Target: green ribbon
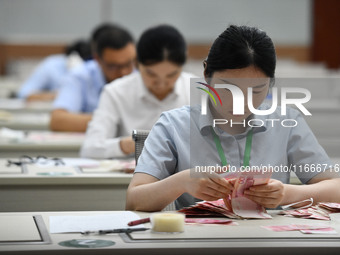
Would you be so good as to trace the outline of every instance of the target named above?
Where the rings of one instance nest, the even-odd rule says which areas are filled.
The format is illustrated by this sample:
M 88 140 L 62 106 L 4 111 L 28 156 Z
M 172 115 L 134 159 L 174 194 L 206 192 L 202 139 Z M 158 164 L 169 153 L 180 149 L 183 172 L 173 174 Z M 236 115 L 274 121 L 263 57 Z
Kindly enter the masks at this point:
M 253 129 L 252 129 L 247 133 L 245 149 L 243 163 L 244 168 L 249 166 L 251 151 L 252 141 L 253 133 Z M 220 157 L 222 166 L 227 166 L 227 160 L 223 149 L 221 143 L 219 136 L 216 134 L 213 128 L 214 127 L 211 127 L 211 131 L 219 156 Z

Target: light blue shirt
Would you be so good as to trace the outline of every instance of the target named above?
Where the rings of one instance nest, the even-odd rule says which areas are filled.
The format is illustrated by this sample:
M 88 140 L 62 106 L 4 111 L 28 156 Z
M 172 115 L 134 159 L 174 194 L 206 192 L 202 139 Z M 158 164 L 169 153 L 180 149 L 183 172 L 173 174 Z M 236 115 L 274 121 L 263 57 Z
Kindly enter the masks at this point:
M 212 117 L 208 109 L 207 115 L 201 115 L 201 109 L 199 105 L 191 108 L 188 106 L 163 113 L 159 120 L 152 129 L 145 143 L 143 150 L 134 173 L 145 173 L 151 175 L 160 180 L 178 172 L 198 166 L 211 166 L 222 165 L 211 133 Z M 272 128 L 272 123 L 265 120 L 264 124 L 253 128 L 253 135 L 250 161 L 249 165 L 257 167 L 266 166 L 276 166 L 271 177 L 288 184 L 290 179 L 290 171 L 295 171 L 302 183 L 306 183 L 320 172 L 307 171 L 304 167 L 313 164 L 318 164 L 327 169 L 333 164 L 324 150 L 320 145 L 300 113 L 296 110 L 287 107 L 287 116 L 281 116 L 279 107 L 273 114 L 265 116 L 254 115 L 253 119 L 279 119 Z M 238 168 L 242 167 L 247 132 L 233 136 L 215 126 L 214 131 L 220 138 L 223 149 L 229 164 Z M 180 208 L 194 204 L 198 200 L 186 193 L 177 199 L 175 207 Z M 299 124 L 294 127 L 283 127 L 280 122 L 284 119 L 295 119 Z M 286 168 L 281 172 L 281 166 Z
M 20 98 L 26 98 L 31 95 L 35 93 L 47 91 L 54 92 L 58 90 L 60 86 L 60 79 L 64 77 L 68 73 L 67 62 L 67 56 L 60 54 L 54 55 L 48 57 L 42 61 L 34 71 L 33 73 L 26 81 L 21 87 L 17 95 Z
M 53 107 L 55 109 L 64 109 L 70 112 L 77 113 L 92 113 L 97 107 L 101 91 L 106 83 L 103 73 L 96 60 L 91 60 L 86 62 L 80 66 L 71 71 L 65 78 L 61 80 L 62 86 L 57 97 L 54 102 Z

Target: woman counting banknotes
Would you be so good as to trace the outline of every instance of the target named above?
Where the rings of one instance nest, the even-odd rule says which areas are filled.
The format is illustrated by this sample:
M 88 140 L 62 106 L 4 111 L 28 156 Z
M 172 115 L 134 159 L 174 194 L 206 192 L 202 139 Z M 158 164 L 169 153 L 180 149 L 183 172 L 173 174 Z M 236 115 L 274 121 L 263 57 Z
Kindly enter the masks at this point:
M 276 62 L 275 48 L 271 39 L 264 31 L 253 27 L 231 25 L 215 40 L 204 63 L 204 81 L 194 83 L 203 91 L 212 95 L 198 105 L 184 107 L 163 113 L 152 129 L 147 139 L 128 190 L 126 208 L 130 210 L 153 211 L 160 211 L 174 200 L 177 209 L 189 206 L 200 200 L 212 201 L 228 197 L 238 185 L 235 179 L 212 175 L 195 175 L 196 171 L 208 166 L 218 166 L 230 169 L 254 168 L 263 169 L 274 169 L 269 180 L 265 183 L 247 188 L 242 195 L 254 202 L 267 208 L 274 208 L 311 198 L 316 203 L 321 201 L 340 202 L 340 180 L 336 171 L 332 171 L 332 163 L 304 120 L 303 114 L 293 108 L 287 108 L 284 114 L 281 108 L 264 104 L 269 90 L 273 86 Z M 294 171 L 304 185 L 289 185 L 290 171 Z M 321 171 L 309 171 L 312 165 L 323 167 Z M 289 125 L 286 120 L 292 120 Z

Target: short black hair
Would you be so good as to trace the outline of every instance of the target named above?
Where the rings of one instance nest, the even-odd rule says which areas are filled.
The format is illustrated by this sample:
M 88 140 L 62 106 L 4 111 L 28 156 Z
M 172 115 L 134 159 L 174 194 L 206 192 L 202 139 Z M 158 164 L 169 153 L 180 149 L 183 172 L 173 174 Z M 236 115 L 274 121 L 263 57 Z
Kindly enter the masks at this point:
M 78 53 L 78 54 L 84 61 L 92 59 L 92 57 L 91 46 L 89 42 L 84 40 L 79 40 L 66 47 L 65 52 L 66 55 L 68 56 L 74 52 Z
M 253 65 L 263 71 L 269 78 L 274 78 L 276 65 L 276 56 L 274 44 L 269 36 L 263 31 L 255 27 L 241 26 L 231 25 L 222 33 L 218 37 L 214 42 L 209 52 L 206 62 L 205 74 L 210 77 L 212 76 L 215 71 L 220 71 L 226 69 L 239 69 L 248 67 Z
M 137 47 L 137 56 L 138 62 L 144 65 L 151 65 L 167 60 L 175 64 L 182 66 L 186 61 L 186 43 L 183 36 L 177 29 L 172 26 L 168 25 L 161 25 L 154 27 L 150 28 L 143 32 L 138 42 Z
M 99 56 L 101 56 L 105 48 L 117 49 L 118 50 L 123 48 L 129 43 L 133 43 L 134 41 L 132 35 L 125 29 L 117 25 L 116 25 L 109 23 L 105 23 L 95 29 L 92 34 L 91 39 L 92 47 L 94 52 Z

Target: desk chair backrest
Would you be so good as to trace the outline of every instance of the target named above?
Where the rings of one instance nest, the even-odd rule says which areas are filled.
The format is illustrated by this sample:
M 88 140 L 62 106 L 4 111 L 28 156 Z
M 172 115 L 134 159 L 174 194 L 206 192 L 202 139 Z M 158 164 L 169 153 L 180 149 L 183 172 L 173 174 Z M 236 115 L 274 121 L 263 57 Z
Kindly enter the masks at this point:
M 143 149 L 144 145 L 144 143 L 150 131 L 151 130 L 133 130 L 132 135 L 133 139 L 135 142 L 135 154 L 136 166 L 138 162 L 138 159 Z M 175 203 L 173 202 L 171 203 L 162 210 L 164 211 L 176 211 Z
M 134 141 L 135 141 L 135 155 L 136 165 L 138 161 L 138 159 L 141 153 L 144 146 L 144 143 L 150 131 L 151 130 L 133 130 L 132 136 Z

